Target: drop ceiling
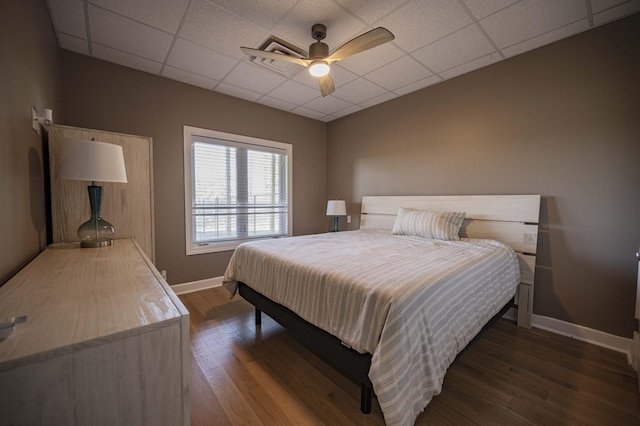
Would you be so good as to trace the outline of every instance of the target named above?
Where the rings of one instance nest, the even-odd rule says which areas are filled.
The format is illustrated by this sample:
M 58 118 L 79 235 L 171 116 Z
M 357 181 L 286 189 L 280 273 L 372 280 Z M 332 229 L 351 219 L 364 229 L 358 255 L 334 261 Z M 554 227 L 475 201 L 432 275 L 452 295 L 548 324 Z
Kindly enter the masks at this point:
M 640 0 L 268 0 L 47 0 L 58 43 L 61 48 L 311 118 L 327 122 L 491 64 L 640 11 Z M 331 74 L 337 89 L 332 95 L 322 98 L 315 79 L 305 69 L 294 65 L 278 70 L 256 65 L 240 50 L 240 46 L 258 48 L 273 35 L 306 52 L 312 41 L 311 28 L 316 22 L 327 26 L 326 42 L 332 51 L 353 37 L 378 26 L 388 28 L 395 36 L 394 41 L 333 64 Z

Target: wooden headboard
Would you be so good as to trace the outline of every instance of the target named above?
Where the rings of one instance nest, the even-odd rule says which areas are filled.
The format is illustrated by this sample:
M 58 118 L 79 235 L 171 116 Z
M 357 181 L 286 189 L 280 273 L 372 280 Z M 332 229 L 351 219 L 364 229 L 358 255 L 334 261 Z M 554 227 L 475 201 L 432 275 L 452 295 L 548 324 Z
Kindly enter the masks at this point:
M 540 195 L 473 195 L 471 196 L 363 196 L 360 221 L 360 229 L 392 229 L 398 209 L 404 207 L 433 211 L 466 212 L 465 219 L 460 233 L 461 237 L 494 239 L 512 247 L 519 257 L 521 281 L 516 299 L 518 306 L 518 325 L 530 329 L 533 304 L 533 290 L 540 204 Z

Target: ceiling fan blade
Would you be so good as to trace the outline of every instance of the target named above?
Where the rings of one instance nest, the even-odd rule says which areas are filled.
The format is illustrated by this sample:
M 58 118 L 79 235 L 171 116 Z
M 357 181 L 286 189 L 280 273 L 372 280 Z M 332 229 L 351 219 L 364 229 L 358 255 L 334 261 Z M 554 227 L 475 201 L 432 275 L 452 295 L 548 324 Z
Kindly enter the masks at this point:
M 334 51 L 326 60 L 330 62 L 334 62 L 383 44 L 393 40 L 395 37 L 390 31 L 383 27 L 379 27 L 358 36 L 347 42 Z
M 318 77 L 318 80 L 322 96 L 325 97 L 329 95 L 335 91 L 335 86 L 332 78 L 328 75 L 322 77 Z
M 263 51 L 258 49 L 249 48 L 245 47 L 241 47 L 241 50 L 248 55 L 260 58 L 275 60 L 284 61 L 294 63 L 306 67 L 308 67 L 311 61 L 283 54 L 276 53 Z

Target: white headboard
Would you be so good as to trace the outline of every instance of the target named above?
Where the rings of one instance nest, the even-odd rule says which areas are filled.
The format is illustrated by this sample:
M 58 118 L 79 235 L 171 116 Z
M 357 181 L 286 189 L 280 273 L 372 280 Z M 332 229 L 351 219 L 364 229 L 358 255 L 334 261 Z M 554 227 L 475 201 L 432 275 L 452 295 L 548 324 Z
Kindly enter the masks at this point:
M 392 229 L 398 209 L 404 207 L 433 211 L 466 212 L 466 217 L 460 233 L 462 237 L 495 239 L 511 246 L 518 255 L 520 263 L 521 279 L 517 298 L 518 310 L 518 325 L 530 328 L 533 303 L 533 290 L 540 204 L 540 195 L 473 195 L 471 196 L 363 196 L 360 223 L 360 229 Z

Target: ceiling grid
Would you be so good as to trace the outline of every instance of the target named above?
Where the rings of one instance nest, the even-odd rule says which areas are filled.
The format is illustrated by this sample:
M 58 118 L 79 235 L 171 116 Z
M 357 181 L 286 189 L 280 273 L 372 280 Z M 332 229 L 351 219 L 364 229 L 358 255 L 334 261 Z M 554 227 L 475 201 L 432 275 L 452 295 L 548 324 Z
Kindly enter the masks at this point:
M 327 122 L 579 33 L 640 11 L 640 0 L 397 0 L 285 0 L 273 1 L 235 0 L 47 0 L 58 42 L 61 48 L 293 113 Z M 325 98 L 321 95 L 316 79 L 302 66 L 289 67 L 285 75 L 255 64 L 240 50 L 240 46 L 257 48 L 271 37 L 277 37 L 305 51 L 312 42 L 311 25 L 323 23 L 327 29 L 325 41 L 331 52 L 350 39 L 379 26 L 385 27 L 396 36 L 393 41 L 347 58 L 331 66 L 331 77 L 335 83 L 336 91 Z

